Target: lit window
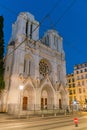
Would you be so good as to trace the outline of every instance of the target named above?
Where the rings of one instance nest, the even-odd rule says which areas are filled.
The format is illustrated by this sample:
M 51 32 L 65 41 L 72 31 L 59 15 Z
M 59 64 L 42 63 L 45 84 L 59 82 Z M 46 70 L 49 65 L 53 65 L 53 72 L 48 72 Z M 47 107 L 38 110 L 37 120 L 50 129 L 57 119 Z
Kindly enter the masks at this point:
M 82 85 L 84 85 L 84 81 L 82 81 Z
M 86 73 L 85 78 L 87 78 L 87 74 Z
M 73 92 L 74 95 L 76 93 L 74 89 Z
M 81 88 L 79 88 L 79 93 L 81 93 Z
M 75 84 L 73 84 L 73 87 L 75 87 Z
M 72 95 L 72 90 L 70 90 L 69 93 L 69 95 Z
M 78 82 L 78 86 L 80 86 L 80 82 Z
M 69 83 L 72 81 L 69 79 L 68 82 Z
M 74 82 L 74 78 L 72 78 L 72 82 Z
M 81 79 L 85 78 L 83 77 L 85 76 L 81 75 Z
M 83 88 L 83 92 L 85 93 L 85 88 Z
M 79 74 L 79 71 L 75 72 L 78 74 Z
M 71 88 L 71 84 L 69 84 L 69 88 Z
M 84 70 L 80 70 L 80 73 L 84 72 L 82 71 Z
M 77 78 L 78 81 L 80 79 L 78 75 Z

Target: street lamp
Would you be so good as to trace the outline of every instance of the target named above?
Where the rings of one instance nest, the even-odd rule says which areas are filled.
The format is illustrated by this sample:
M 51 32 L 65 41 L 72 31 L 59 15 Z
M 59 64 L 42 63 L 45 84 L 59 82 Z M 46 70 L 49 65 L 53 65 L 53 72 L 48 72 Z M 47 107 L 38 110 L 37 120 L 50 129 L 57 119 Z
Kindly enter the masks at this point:
M 78 110 L 79 106 L 78 102 L 75 100 L 73 102 L 74 109 L 77 110 Z
M 23 90 L 24 86 L 22 85 L 19 86 L 20 91 Z

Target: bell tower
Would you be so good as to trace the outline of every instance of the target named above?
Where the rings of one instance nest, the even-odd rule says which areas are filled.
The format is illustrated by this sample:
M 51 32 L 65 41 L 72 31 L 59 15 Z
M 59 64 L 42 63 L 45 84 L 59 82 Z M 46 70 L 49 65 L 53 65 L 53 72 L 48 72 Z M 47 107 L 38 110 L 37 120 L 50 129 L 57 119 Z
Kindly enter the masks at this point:
M 56 30 L 48 30 L 44 35 L 44 36 L 42 40 L 44 44 L 48 46 L 54 50 L 55 50 L 61 53 L 63 52 L 63 47 L 62 42 L 63 40 L 61 36 L 60 36 Z
M 35 20 L 34 16 L 31 14 L 27 12 L 22 12 L 22 14 L 21 12 L 17 18 L 17 20 L 12 26 L 12 35 L 10 41 L 10 42 L 13 41 L 17 40 L 19 37 L 27 37 L 31 39 L 36 41 L 37 40 L 39 39 L 39 22 Z

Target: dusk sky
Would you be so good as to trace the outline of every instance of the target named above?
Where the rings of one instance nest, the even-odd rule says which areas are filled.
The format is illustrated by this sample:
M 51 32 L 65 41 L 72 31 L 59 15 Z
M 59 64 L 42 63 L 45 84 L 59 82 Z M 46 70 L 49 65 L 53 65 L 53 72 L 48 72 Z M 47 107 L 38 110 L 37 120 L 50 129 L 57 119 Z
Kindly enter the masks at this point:
M 86 62 L 87 62 L 87 0 L 1 0 L 0 3 L 0 16 L 1 14 L 4 18 L 4 33 L 5 49 L 6 51 L 6 47 L 11 36 L 12 28 L 12 22 L 13 24 L 16 20 L 20 12 L 29 12 L 34 15 L 36 20 L 40 22 L 43 24 L 41 24 L 40 29 L 40 38 L 43 36 L 44 32 L 48 30 L 49 29 L 56 29 L 63 38 L 63 46 L 65 53 L 66 63 L 66 67 L 67 73 L 73 73 L 73 69 L 75 64 L 80 64 Z M 44 21 L 42 22 L 43 18 L 45 18 Z

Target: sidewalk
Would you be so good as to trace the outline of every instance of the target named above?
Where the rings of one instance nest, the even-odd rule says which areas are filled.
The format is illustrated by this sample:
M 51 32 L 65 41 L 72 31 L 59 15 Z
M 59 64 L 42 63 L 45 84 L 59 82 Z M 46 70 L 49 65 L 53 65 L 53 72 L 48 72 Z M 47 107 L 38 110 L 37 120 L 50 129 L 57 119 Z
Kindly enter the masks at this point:
M 52 130 L 87 130 L 87 123 L 78 123 L 78 127 L 75 126 L 73 121 L 73 125 L 69 126 L 65 126 L 57 128 L 49 129 Z M 85 115 L 84 118 L 85 118 L 86 118 L 87 121 L 87 116 L 86 117 Z M 79 118 L 83 118 L 83 117 L 81 117 Z
M 43 119 L 56 118 L 60 118 L 71 117 L 72 118 L 76 116 L 80 117 L 83 115 L 81 114 L 63 114 L 59 115 L 61 114 L 57 115 L 53 114 L 52 115 L 48 114 L 49 115 L 45 114 L 39 115 L 34 115 L 20 116 L 20 117 L 16 115 L 10 115 L 7 113 L 0 113 L 0 118 L 5 119 L 3 120 L 7 120 L 10 119 L 8 120 L 15 119 L 32 119 L 30 120 L 35 119 L 33 120 L 37 119 L 35 120 L 39 119 Z
M 77 126 L 79 127 L 75 127 L 75 125 L 67 126 L 62 127 L 60 128 L 61 127 L 52 129 L 49 130 L 87 130 L 87 123 L 82 123 Z

